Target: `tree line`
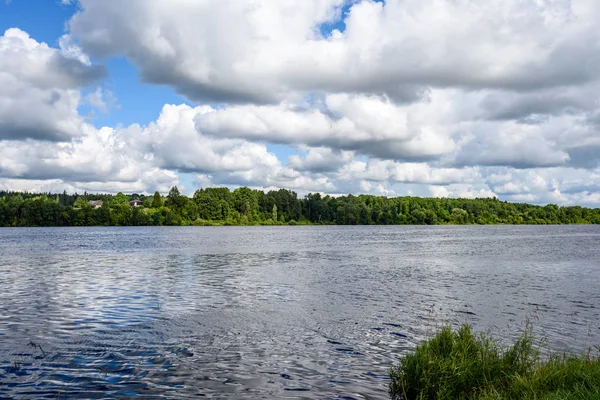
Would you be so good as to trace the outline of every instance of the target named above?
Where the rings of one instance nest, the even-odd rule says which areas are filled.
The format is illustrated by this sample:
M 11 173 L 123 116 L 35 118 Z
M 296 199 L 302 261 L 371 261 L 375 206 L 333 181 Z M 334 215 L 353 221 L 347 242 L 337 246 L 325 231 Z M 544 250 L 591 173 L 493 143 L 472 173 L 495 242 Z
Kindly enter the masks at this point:
M 283 189 L 266 192 L 243 187 L 231 191 L 227 188 L 209 188 L 197 190 L 191 198 L 181 194 L 177 187 L 173 187 L 165 197 L 157 192 L 152 196 L 119 193 L 115 195 L 105 194 L 31 193 L 0 191 L 0 226 L 95 226 L 198 225 L 294 225 L 298 224 L 383 225 L 489 224 L 600 224 L 600 209 L 591 209 L 578 206 L 560 207 L 553 204 L 538 206 L 529 204 L 504 202 L 494 198 L 462 199 L 406 197 L 390 198 L 370 195 L 326 196 L 316 193 L 299 198 L 295 192 Z M 134 207 L 129 202 L 133 200 L 141 201 Z

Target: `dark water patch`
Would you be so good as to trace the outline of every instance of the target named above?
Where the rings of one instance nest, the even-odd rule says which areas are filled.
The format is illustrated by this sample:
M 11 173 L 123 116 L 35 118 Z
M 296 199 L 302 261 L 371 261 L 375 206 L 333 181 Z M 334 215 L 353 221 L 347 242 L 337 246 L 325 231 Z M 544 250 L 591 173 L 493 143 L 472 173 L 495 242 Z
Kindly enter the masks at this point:
M 476 314 L 474 312 L 466 310 L 453 310 L 453 312 L 460 314 L 471 315 L 475 316 Z
M 388 380 L 390 379 L 388 374 L 385 374 L 377 373 L 369 371 L 370 372 L 368 372 L 361 374 L 367 377 L 382 380 Z
M 362 353 L 351 348 L 343 347 L 338 347 L 340 348 L 335 348 L 335 351 L 349 355 L 364 356 L 364 353 Z
M 596 306 L 592 304 L 587 303 L 580 301 L 571 301 L 572 304 L 574 304 L 574 307 L 588 309 L 592 309 L 596 308 Z
M 353 383 L 350 381 L 343 381 L 333 380 L 329 380 L 329 382 L 338 385 L 336 384 L 343 385 L 350 385 Z
M 384 325 L 396 328 L 402 328 L 402 325 L 393 323 L 386 323 L 382 324 Z

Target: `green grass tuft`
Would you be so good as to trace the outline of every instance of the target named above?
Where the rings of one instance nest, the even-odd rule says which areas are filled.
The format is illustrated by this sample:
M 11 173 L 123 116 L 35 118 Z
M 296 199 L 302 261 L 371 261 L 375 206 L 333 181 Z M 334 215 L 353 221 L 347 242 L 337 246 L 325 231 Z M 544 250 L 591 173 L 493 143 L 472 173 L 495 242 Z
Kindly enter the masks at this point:
M 598 357 L 592 357 L 589 353 L 581 356 L 554 355 L 543 359 L 536 348 L 531 328 L 528 326 L 515 343 L 510 348 L 504 348 L 490 334 L 473 334 L 470 326 L 465 324 L 457 330 L 445 327 L 433 337 L 420 344 L 413 353 L 402 358 L 399 365 L 390 371 L 391 380 L 389 389 L 392 399 L 418 400 L 435 399 L 462 399 L 497 400 L 520 399 L 543 400 L 566 399 L 600 399 L 600 363 Z

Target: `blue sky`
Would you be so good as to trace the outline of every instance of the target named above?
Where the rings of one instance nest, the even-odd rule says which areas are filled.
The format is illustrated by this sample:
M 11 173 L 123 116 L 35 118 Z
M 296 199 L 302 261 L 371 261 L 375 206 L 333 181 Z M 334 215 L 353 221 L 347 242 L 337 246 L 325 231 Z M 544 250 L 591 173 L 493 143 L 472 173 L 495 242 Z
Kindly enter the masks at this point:
M 65 24 L 76 10 L 76 6 L 65 4 L 53 0 L 34 2 L 24 0 L 0 1 L 0 29 L 3 31 L 12 27 L 18 27 L 30 33 L 31 36 L 36 37 L 39 41 L 43 41 L 53 45 L 57 45 L 59 37 L 66 33 L 66 29 Z
M 450 0 L 302 0 L 279 3 L 257 0 L 251 3 L 208 0 L 197 4 L 184 1 L 107 2 L 102 0 L 44 1 L 11 0 L 0 2 L 0 83 L 0 189 L 154 192 L 178 184 L 188 193 L 201 186 L 248 186 L 265 189 L 286 188 L 302 193 L 368 193 L 387 196 L 412 195 L 443 197 L 498 197 L 504 200 L 538 203 L 600 205 L 600 87 L 599 38 L 600 4 L 590 0 L 550 5 L 532 0 L 506 0 L 505 4 L 455 2 Z

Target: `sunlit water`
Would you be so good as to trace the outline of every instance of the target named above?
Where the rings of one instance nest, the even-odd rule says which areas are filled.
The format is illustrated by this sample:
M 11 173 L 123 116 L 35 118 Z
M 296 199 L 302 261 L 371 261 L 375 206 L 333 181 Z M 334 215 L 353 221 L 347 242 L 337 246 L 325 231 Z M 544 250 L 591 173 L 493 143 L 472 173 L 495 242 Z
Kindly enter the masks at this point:
M 330 227 L 98 228 L 0 229 L 0 397 L 33 398 L 124 398 L 138 396 L 145 398 L 285 398 L 340 399 L 387 398 L 388 369 L 440 324 L 470 322 L 479 330 L 490 329 L 507 342 L 516 336 L 528 317 L 554 350 L 580 352 L 600 342 L 600 226 L 504 227 Z

